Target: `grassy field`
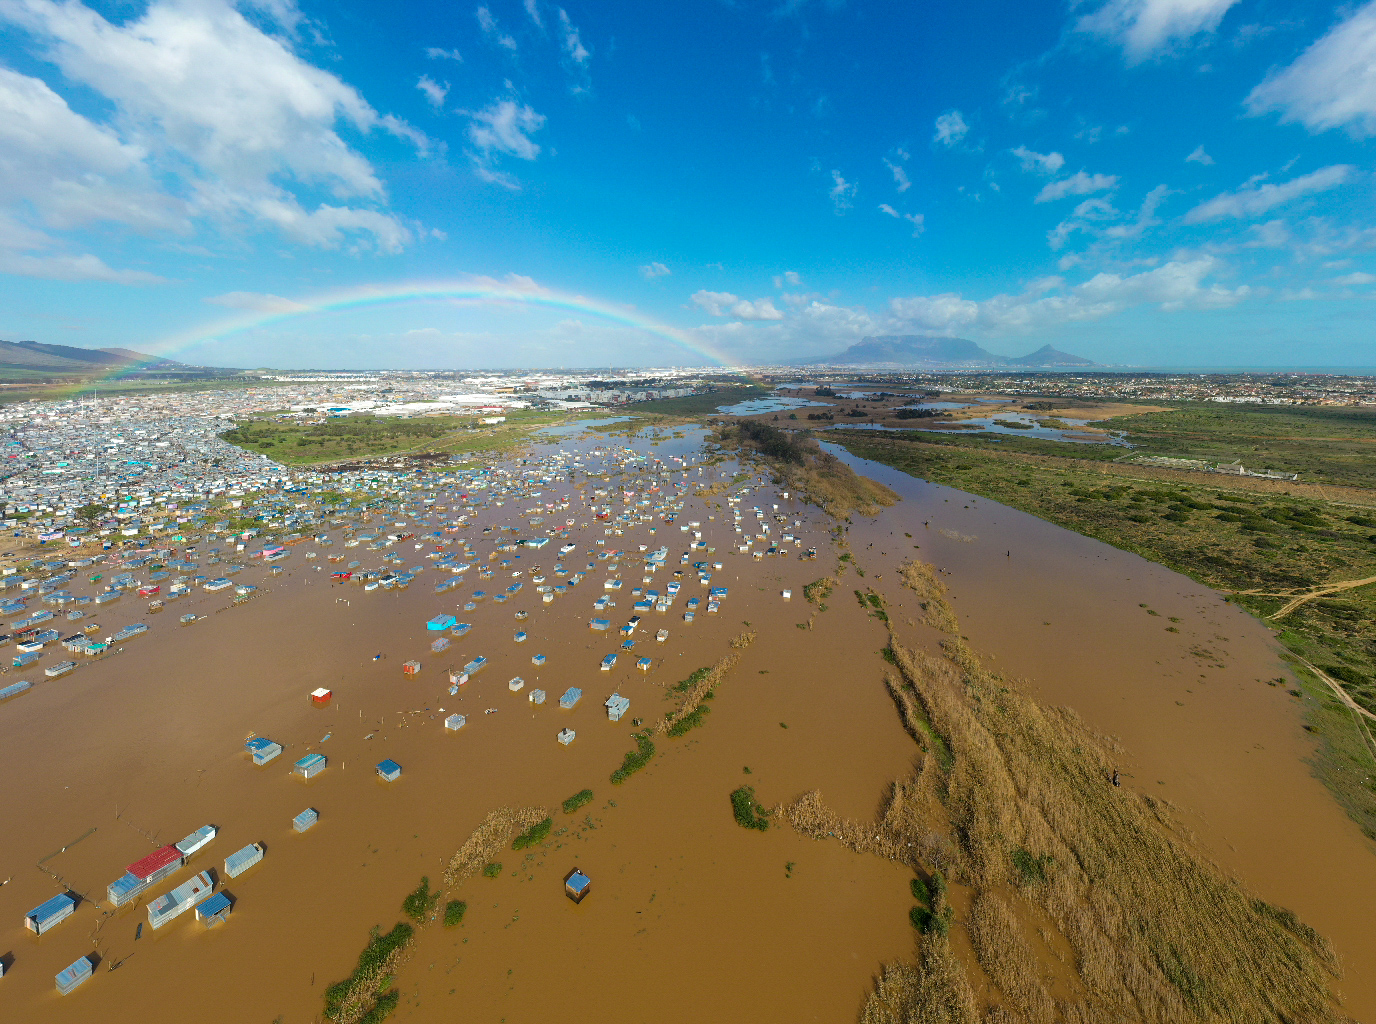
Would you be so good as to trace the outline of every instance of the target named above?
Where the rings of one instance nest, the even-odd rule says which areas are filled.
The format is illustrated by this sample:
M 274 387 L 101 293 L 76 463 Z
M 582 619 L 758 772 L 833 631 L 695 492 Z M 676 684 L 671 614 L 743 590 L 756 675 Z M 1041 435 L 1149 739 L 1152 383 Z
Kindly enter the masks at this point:
M 1248 468 L 1272 469 L 1299 474 L 1304 481 L 1376 488 L 1376 410 L 1346 407 L 1232 406 L 1206 402 L 1184 403 L 1168 412 L 1156 412 L 1108 419 L 1097 425 L 1127 432 L 1127 440 L 1145 453 L 1220 462 L 1242 461 Z
M 909 440 L 889 434 L 848 432 L 836 441 L 853 453 L 920 477 L 982 495 L 1151 559 L 1230 595 L 1232 600 L 1262 618 L 1276 614 L 1294 597 L 1331 583 L 1376 577 L 1376 509 L 1298 496 L 1240 490 L 1241 482 L 1219 474 L 1210 485 L 1126 477 L 1090 460 L 1080 462 Z M 1308 599 L 1274 622 L 1281 644 L 1337 681 L 1357 704 L 1376 713 L 1376 586 L 1361 586 Z M 1352 713 L 1342 707 L 1311 673 L 1303 672 L 1312 724 L 1326 741 L 1315 768 L 1367 834 L 1376 839 L 1376 792 L 1361 780 L 1373 767 L 1372 753 Z
M 577 414 L 514 409 L 506 414 L 506 423 L 489 426 L 480 425 L 476 416 L 431 416 L 415 418 L 360 416 L 334 418 L 318 424 L 278 421 L 268 416 L 243 421 L 221 436 L 247 450 L 263 454 L 284 465 L 306 465 L 407 454 L 488 454 L 507 450 L 528 442 L 536 429 L 577 418 Z
M 138 378 L 114 378 L 64 377 L 54 374 L 47 374 L 38 379 L 26 372 L 16 372 L 0 369 L 0 405 L 11 404 L 32 400 L 61 401 L 76 398 L 127 396 L 161 393 L 178 393 L 240 389 L 252 387 L 271 387 L 273 383 L 254 376 L 227 376 L 183 377 L 177 376 Z
M 654 415 L 670 417 L 695 418 L 714 414 L 720 406 L 733 404 L 742 401 L 762 399 L 772 394 L 771 390 L 754 385 L 724 386 L 710 392 L 682 397 L 628 404 L 622 411 L 635 416 Z

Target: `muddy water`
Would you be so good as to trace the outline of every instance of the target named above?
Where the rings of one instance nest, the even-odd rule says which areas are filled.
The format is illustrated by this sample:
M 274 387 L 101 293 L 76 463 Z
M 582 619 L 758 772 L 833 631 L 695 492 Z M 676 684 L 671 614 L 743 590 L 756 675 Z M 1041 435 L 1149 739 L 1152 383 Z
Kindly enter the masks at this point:
M 869 817 L 886 781 L 904 769 L 913 751 L 875 679 L 879 638 L 867 643 L 871 665 L 858 671 L 852 651 L 796 627 L 808 614 L 800 589 L 823 571 L 818 563 L 728 555 L 729 515 L 690 497 L 679 521 L 698 520 L 724 566 L 712 583 L 731 588 L 719 614 L 681 621 L 686 597 L 707 595 L 690 572 L 672 613 L 647 613 L 635 647 L 607 674 L 597 664 L 622 638 L 587 629 L 605 577 L 626 580 L 607 618 L 624 622 L 640 580 L 638 544 L 670 546 L 670 566 L 652 584 L 664 590 L 687 537 L 656 520 L 608 537 L 597 527 L 574 530 L 569 570 L 584 568 L 597 539 L 627 551 L 618 573 L 599 561 L 582 585 L 548 606 L 538 601 L 530 575 L 559 561 L 549 549 L 511 558 L 525 585 L 515 599 L 458 612 L 473 590 L 503 590 L 501 574 L 435 596 L 431 570 L 405 591 L 367 593 L 314 571 L 296 548 L 279 578 L 253 568 L 235 579 L 261 587 L 254 601 L 231 608 L 224 592 L 176 601 L 121 653 L 0 706 L 0 821 L 0 952 L 11 966 L 0 987 L 5 1021 L 127 1021 L 184 1016 L 227 1022 L 316 1019 L 324 986 L 346 975 L 373 925 L 390 926 L 422 873 L 437 882 L 449 857 L 490 809 L 504 804 L 552 806 L 587 785 L 598 799 L 572 820 L 558 813 L 557 843 L 533 858 L 506 851 L 502 878 L 469 880 L 456 894 L 471 905 L 461 930 L 426 929 L 401 977 L 403 1019 L 527 1019 L 580 1007 L 620 1020 L 656 1019 L 853 1019 L 878 963 L 910 952 L 903 871 L 774 829 L 763 835 L 734 825 L 727 794 L 744 780 L 770 803 L 820 785 L 842 812 Z M 606 781 L 629 748 L 632 716 L 652 721 L 670 707 L 664 688 L 722 656 L 747 619 L 759 637 L 720 689 L 706 727 L 682 740 L 663 739 L 652 765 L 621 788 Z M 187 915 L 136 940 L 146 901 L 251 841 L 267 847 L 264 862 L 223 886 L 236 903 L 227 925 L 209 932 Z M 130 862 L 210 821 L 222 830 L 212 845 L 135 906 L 104 914 L 104 888 Z M 22 930 L 22 914 L 65 886 L 93 899 L 41 939 Z M 102 958 L 95 977 L 69 998 L 55 995 L 52 975 L 95 947 Z M 445 610 L 474 626 L 443 655 L 430 655 L 425 620 Z M 516 523 L 529 499 L 498 497 L 467 534 L 487 561 L 483 524 Z M 561 876 L 576 862 L 594 877 L 594 895 L 576 908 L 562 896 Z M 284 743 L 283 757 L 254 768 L 241 746 L 255 732 Z M 452 697 L 444 670 L 480 653 L 491 664 Z M 330 767 L 310 782 L 291 777 L 289 765 L 309 751 L 326 754 Z M 106 633 L 137 617 L 143 603 L 128 599 L 99 613 Z M 811 524 L 795 532 L 821 547 L 826 527 L 818 515 L 780 501 Z M 611 724 L 600 704 L 615 689 L 632 700 L 627 717 Z M 321 823 L 300 836 L 289 821 L 306 806 L 318 809 Z M 403 764 L 403 778 L 387 785 L 373 771 L 385 756 Z M 572 712 L 557 708 L 557 695 L 576 684 L 586 695 Z M 469 717 L 465 729 L 446 736 L 441 719 L 454 710 Z M 306 700 L 317 685 L 335 691 L 325 709 Z M 867 627 L 857 608 L 837 615 L 857 632 Z M 374 565 L 376 553 L 335 548 L 342 555 Z M 578 732 L 567 749 L 554 740 L 565 725 Z M 750 495 L 748 506 L 776 500 L 770 488 Z M 404 677 L 401 662 L 421 659 L 420 675 Z M 206 616 L 192 627 L 176 625 L 187 610 Z M 642 653 L 656 659 L 648 674 L 632 667 Z M 550 695 L 541 708 L 526 699 L 536 686 Z M 639 445 L 656 457 L 677 444 Z M 527 682 L 520 694 L 507 689 L 516 674 Z
M 573 494 L 571 509 L 545 513 L 548 526 L 574 516 L 569 571 L 596 564 L 581 585 L 547 606 L 533 592 L 536 563 L 554 583 L 555 551 L 525 552 L 507 570 L 436 596 L 434 570 L 394 593 L 331 583 L 294 552 L 282 577 L 246 569 L 260 595 L 238 608 L 216 593 L 175 601 L 122 653 L 0 706 L 0 881 L 0 953 L 14 962 L 0 986 L 0 1015 L 13 1021 L 142 1021 L 192 1015 L 211 1022 L 316 1020 L 324 986 L 347 975 L 372 926 L 397 922 L 401 898 L 423 874 L 438 882 L 448 858 L 493 807 L 542 804 L 555 810 L 554 841 L 534 853 L 503 852 L 500 878 L 471 878 L 452 894 L 470 905 L 462 928 L 425 927 L 399 977 L 399 1020 L 523 1021 L 556 1016 L 624 1021 L 854 1020 L 879 963 L 911 954 L 906 871 L 774 828 L 763 834 L 736 826 L 728 793 L 746 783 L 769 805 L 817 787 L 841 815 L 866 819 L 915 753 L 882 687 L 884 635 L 849 593 L 872 584 L 901 606 L 894 570 L 913 545 L 946 570 L 964 630 L 994 665 L 1121 739 L 1128 782 L 1169 796 L 1213 855 L 1270 900 L 1290 906 L 1336 941 L 1348 962 L 1348 1011 L 1372 1018 L 1367 948 L 1355 928 L 1376 871 L 1360 838 L 1303 769 L 1304 734 L 1283 690 L 1256 682 L 1280 672 L 1264 630 L 1180 577 L 1017 513 L 872 466 L 908 500 L 874 520 L 857 519 L 849 540 L 867 578 L 849 575 L 810 629 L 801 587 L 835 567 L 822 516 L 762 486 L 741 502 L 746 529 L 776 501 L 819 561 L 734 555 L 731 512 L 690 497 L 676 524 L 644 523 L 607 536 L 567 485 L 546 486 L 546 495 Z M 611 673 L 596 668 L 622 637 L 587 629 L 603 580 L 618 574 L 626 583 L 602 617 L 624 623 L 640 580 L 639 545 L 670 547 L 669 566 L 649 585 L 663 591 L 688 540 L 677 526 L 696 519 L 715 552 L 690 557 L 724 562 L 711 583 L 731 590 L 716 616 L 691 571 L 671 613 L 650 613 Z M 22 914 L 60 889 L 34 862 L 62 849 L 44 865 L 99 902 L 124 865 L 210 821 L 222 828 L 216 842 L 137 905 L 107 917 L 92 903 L 39 940 L 22 930 Z M 682 739 L 657 738 L 657 757 L 622 787 L 606 779 L 629 749 L 633 717 L 652 722 L 671 706 L 666 687 L 720 658 L 747 622 L 758 637 L 719 687 L 704 726 Z M 265 862 L 224 886 L 237 902 L 227 925 L 208 932 L 188 915 L 134 941 L 147 900 L 251 841 L 266 845 Z M 466 533 L 488 566 L 486 525 L 518 524 L 532 499 L 497 495 Z M 95 977 L 69 998 L 56 996 L 51 976 L 94 946 L 104 958 Z M 444 654 L 430 654 L 425 620 L 443 610 L 474 626 Z M 241 746 L 255 732 L 287 746 L 280 759 L 255 769 Z M 690 454 L 699 437 L 628 442 L 651 459 Z M 563 898 L 561 878 L 575 864 L 593 877 L 593 893 L 579 906 Z M 445 670 L 481 653 L 491 664 L 451 697 Z M 289 775 L 291 762 L 313 750 L 329 757 L 328 770 L 306 783 Z M 458 610 L 476 589 L 493 595 L 514 580 L 525 584 L 514 600 Z M 586 453 L 623 439 L 562 440 L 533 454 Z M 600 705 L 614 689 L 632 700 L 627 717 L 611 724 Z M 96 617 L 114 631 L 142 606 L 128 599 Z M 587 786 L 596 800 L 571 817 L 557 811 L 560 800 Z M 599 540 L 627 552 L 618 569 L 591 557 Z M 291 832 L 290 818 L 309 805 L 321 822 L 302 836 Z M 403 778 L 387 785 L 373 771 L 385 756 L 403 764 Z M 445 735 L 441 720 L 455 710 L 469 718 L 463 731 Z M 570 684 L 585 690 L 572 712 L 555 703 Z M 375 565 L 378 553 L 336 547 L 327 551 Z M 705 599 L 692 625 L 681 620 L 687 596 Z M 335 691 L 326 709 L 306 701 L 316 685 Z M 190 609 L 207 617 L 184 629 L 175 619 Z M 568 748 L 554 740 L 565 725 L 578 733 Z M 400 672 L 409 657 L 424 663 L 417 677 Z M 549 694 L 540 708 L 526 700 L 535 686 Z M 642 653 L 656 660 L 648 674 L 633 668 Z
M 996 671 L 1021 680 L 1043 702 L 1074 707 L 1094 729 L 1119 741 L 1126 784 L 1172 801 L 1209 855 L 1266 900 L 1289 908 L 1335 943 L 1346 968 L 1340 988 L 1348 1012 L 1359 1019 L 1376 1019 L 1376 939 L 1370 927 L 1369 908 L 1376 904 L 1376 858 L 1370 845 L 1305 765 L 1315 745 L 1303 730 L 1302 710 L 1284 687 L 1266 683 L 1287 673 L 1270 630 L 1208 589 L 1153 563 L 998 504 L 915 478 L 833 448 L 848 464 L 897 490 L 906 500 L 875 520 L 857 520 L 848 537 L 858 560 L 884 579 L 868 580 L 898 606 L 899 617 L 915 604 L 890 570 L 910 553 L 942 568 L 963 633 Z

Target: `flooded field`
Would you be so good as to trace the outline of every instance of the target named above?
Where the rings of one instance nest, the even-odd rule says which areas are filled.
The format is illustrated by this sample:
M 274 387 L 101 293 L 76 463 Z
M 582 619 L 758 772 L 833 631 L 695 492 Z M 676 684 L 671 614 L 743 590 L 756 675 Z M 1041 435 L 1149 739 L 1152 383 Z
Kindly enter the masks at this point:
M 547 807 L 555 820 L 549 843 L 519 853 L 506 844 L 493 877 L 473 876 L 445 895 L 469 905 L 461 927 L 424 926 L 394 980 L 398 1020 L 522 1021 L 557 1015 L 627 1021 L 854 1021 L 882 963 L 913 956 L 907 868 L 800 836 L 782 822 L 762 833 L 735 824 L 728 794 L 748 784 L 767 807 L 818 789 L 839 816 L 869 821 L 916 752 L 884 687 L 886 631 L 850 594 L 858 586 L 883 593 L 905 642 L 936 648 L 896 573 L 914 555 L 941 568 L 969 643 L 1044 703 L 1068 705 L 1121 744 L 1125 785 L 1171 801 L 1212 859 L 1334 940 L 1345 964 L 1344 1008 L 1359 1019 L 1376 1017 L 1376 949 L 1362 918 L 1376 890 L 1376 857 L 1305 767 L 1306 735 L 1285 686 L 1266 685 L 1283 672 L 1264 627 L 1178 575 L 1021 514 L 869 464 L 860 468 L 905 498 L 875 518 L 855 517 L 846 538 L 855 567 L 820 610 L 803 599 L 805 585 L 838 569 L 831 519 L 730 460 L 703 466 L 701 431 L 606 438 L 557 438 L 506 469 L 547 476 L 513 490 L 427 491 L 444 510 L 373 518 L 369 533 L 416 533 L 386 549 L 419 566 L 433 550 L 474 553 L 462 575 L 429 564 L 406 589 L 374 590 L 330 579 L 348 560 L 375 566 L 384 552 L 298 545 L 276 575 L 258 563 L 234 579 L 260 588 L 245 604 L 199 589 L 153 616 L 131 595 L 92 615 L 107 630 L 137 619 L 153 627 L 112 655 L 0 705 L 0 821 L 0 958 L 0 1013 L 5 1021 L 130 1021 L 189 1015 L 208 1021 L 318 1021 L 325 987 L 348 975 L 373 926 L 389 930 L 422 875 L 438 886 L 451 857 L 492 809 Z M 609 782 L 638 729 L 674 708 L 676 684 L 734 651 L 740 658 L 718 684 L 702 726 L 679 738 L 655 735 L 656 755 L 621 786 Z M 213 843 L 132 905 L 112 911 L 104 891 L 126 865 L 210 822 L 220 830 Z M 200 869 L 212 871 L 235 905 L 225 925 L 210 930 L 187 914 L 153 932 L 145 904 Z M 84 897 L 73 916 L 39 938 L 24 930 L 23 914 L 66 888 Z M 95 976 L 67 998 L 54 991 L 53 974 L 95 949 Z M 233 880 L 219 871 L 224 857 L 252 841 L 264 846 L 264 861 Z M 255 734 L 283 744 L 282 756 L 256 768 L 242 745 Z M 593 880 L 581 904 L 564 898 L 562 878 L 576 865 Z M 665 611 L 632 606 L 674 581 L 682 588 Z M 328 767 L 307 781 L 290 773 L 296 760 L 318 752 Z M 460 635 L 426 626 L 442 612 L 471 627 Z M 449 675 L 480 654 L 488 663 L 460 684 Z M 614 691 L 631 701 L 619 722 L 602 705 Z M 569 815 L 559 803 L 587 787 L 594 799 Z M 298 835 L 290 823 L 308 807 L 320 823 Z M 393 783 L 374 770 L 387 757 L 404 769 Z M 572 710 L 557 700 L 571 686 L 583 691 Z M 647 572 L 645 559 L 663 547 L 664 568 Z M 713 588 L 727 588 L 715 613 L 705 608 Z M 307 697 L 318 686 L 333 691 L 324 707 Z M 553 532 L 543 549 L 514 545 Z

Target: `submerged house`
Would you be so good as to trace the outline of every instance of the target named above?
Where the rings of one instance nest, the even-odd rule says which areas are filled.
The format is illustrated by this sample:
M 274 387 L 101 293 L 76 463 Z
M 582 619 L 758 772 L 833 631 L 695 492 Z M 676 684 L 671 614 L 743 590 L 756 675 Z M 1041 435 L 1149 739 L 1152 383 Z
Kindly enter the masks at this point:
M 254 737 L 246 742 L 245 747 L 250 753 L 255 764 L 260 766 L 268 763 L 282 753 L 281 745 L 265 737 Z
M 605 703 L 609 720 L 614 721 L 619 721 L 629 707 L 629 699 L 614 692 Z
M 590 890 L 591 881 L 589 877 L 579 869 L 575 867 L 564 877 L 565 893 L 574 903 L 580 903 Z
M 319 816 L 317 811 L 312 808 L 307 808 L 298 814 L 292 821 L 293 828 L 297 833 L 302 833 L 312 827 L 318 822 Z
M 65 892 L 51 898 L 29 912 L 25 917 L 25 927 L 36 934 L 41 935 L 73 914 L 78 901 L 72 896 Z
M 293 769 L 294 773 L 308 779 L 324 770 L 328 764 L 325 756 L 318 754 L 310 754 L 297 761 Z
M 235 878 L 262 860 L 264 853 L 262 847 L 256 844 L 249 844 L 226 858 L 224 862 L 225 874 L 230 878 Z
M 559 699 L 559 706 L 564 709 L 572 709 L 578 702 L 581 699 L 582 693 L 581 689 L 577 687 L 569 687 Z
M 201 871 L 188 880 L 148 905 L 148 915 L 151 928 L 157 929 L 209 898 L 213 891 L 213 883 L 208 873 Z
M 55 976 L 56 988 L 61 995 L 68 994 L 89 979 L 93 973 L 92 965 L 89 956 L 83 956 Z
M 402 768 L 398 763 L 391 759 L 385 759 L 377 765 L 376 769 L 379 776 L 386 781 L 390 782 L 394 781 L 400 777 L 402 773 Z

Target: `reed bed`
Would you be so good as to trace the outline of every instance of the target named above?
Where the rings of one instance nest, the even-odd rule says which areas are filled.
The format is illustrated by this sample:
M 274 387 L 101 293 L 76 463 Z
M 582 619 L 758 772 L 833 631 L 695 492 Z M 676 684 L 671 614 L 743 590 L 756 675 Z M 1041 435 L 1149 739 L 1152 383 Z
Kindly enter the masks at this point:
M 737 664 L 740 655 L 731 652 L 719 660 L 707 672 L 700 674 L 696 672 L 690 678 L 693 682 L 678 707 L 664 716 L 657 722 L 654 731 L 659 734 L 668 734 L 673 727 L 697 711 L 702 702 L 715 688 L 727 672 Z M 756 634 L 752 632 L 744 632 L 731 640 L 731 647 L 738 650 L 746 648 L 754 641 Z
M 890 651 L 900 677 L 887 682 L 905 726 L 921 748 L 912 774 L 894 784 L 879 821 L 870 825 L 839 820 L 811 793 L 783 810 L 798 831 L 910 864 L 917 871 L 940 867 L 970 891 L 970 911 L 962 923 L 988 983 L 977 1000 L 965 970 L 940 935 L 923 936 L 916 962 L 886 966 L 862 1010 L 862 1024 L 919 1024 L 974 1021 L 1028 1024 L 1120 1022 L 1240 1024 L 1334 1024 L 1345 1020 L 1329 987 L 1341 970 L 1330 944 L 1290 913 L 1255 897 L 1193 847 L 1160 800 L 1109 784 L 1113 764 L 1107 747 L 1072 711 L 1043 707 L 987 672 L 958 635 L 944 641 L 942 656 L 907 649 L 891 634 Z M 1070 994 L 1053 997 L 1047 979 L 1066 970 L 1033 936 L 1032 919 L 1049 921 L 1072 951 Z M 929 567 L 910 563 L 903 578 L 933 609 L 932 622 L 943 622 L 941 584 Z
M 511 841 L 515 835 L 533 827 L 550 817 L 549 811 L 542 807 L 513 808 L 503 807 L 490 812 L 450 860 L 444 875 L 444 887 L 451 888 L 479 871 Z

